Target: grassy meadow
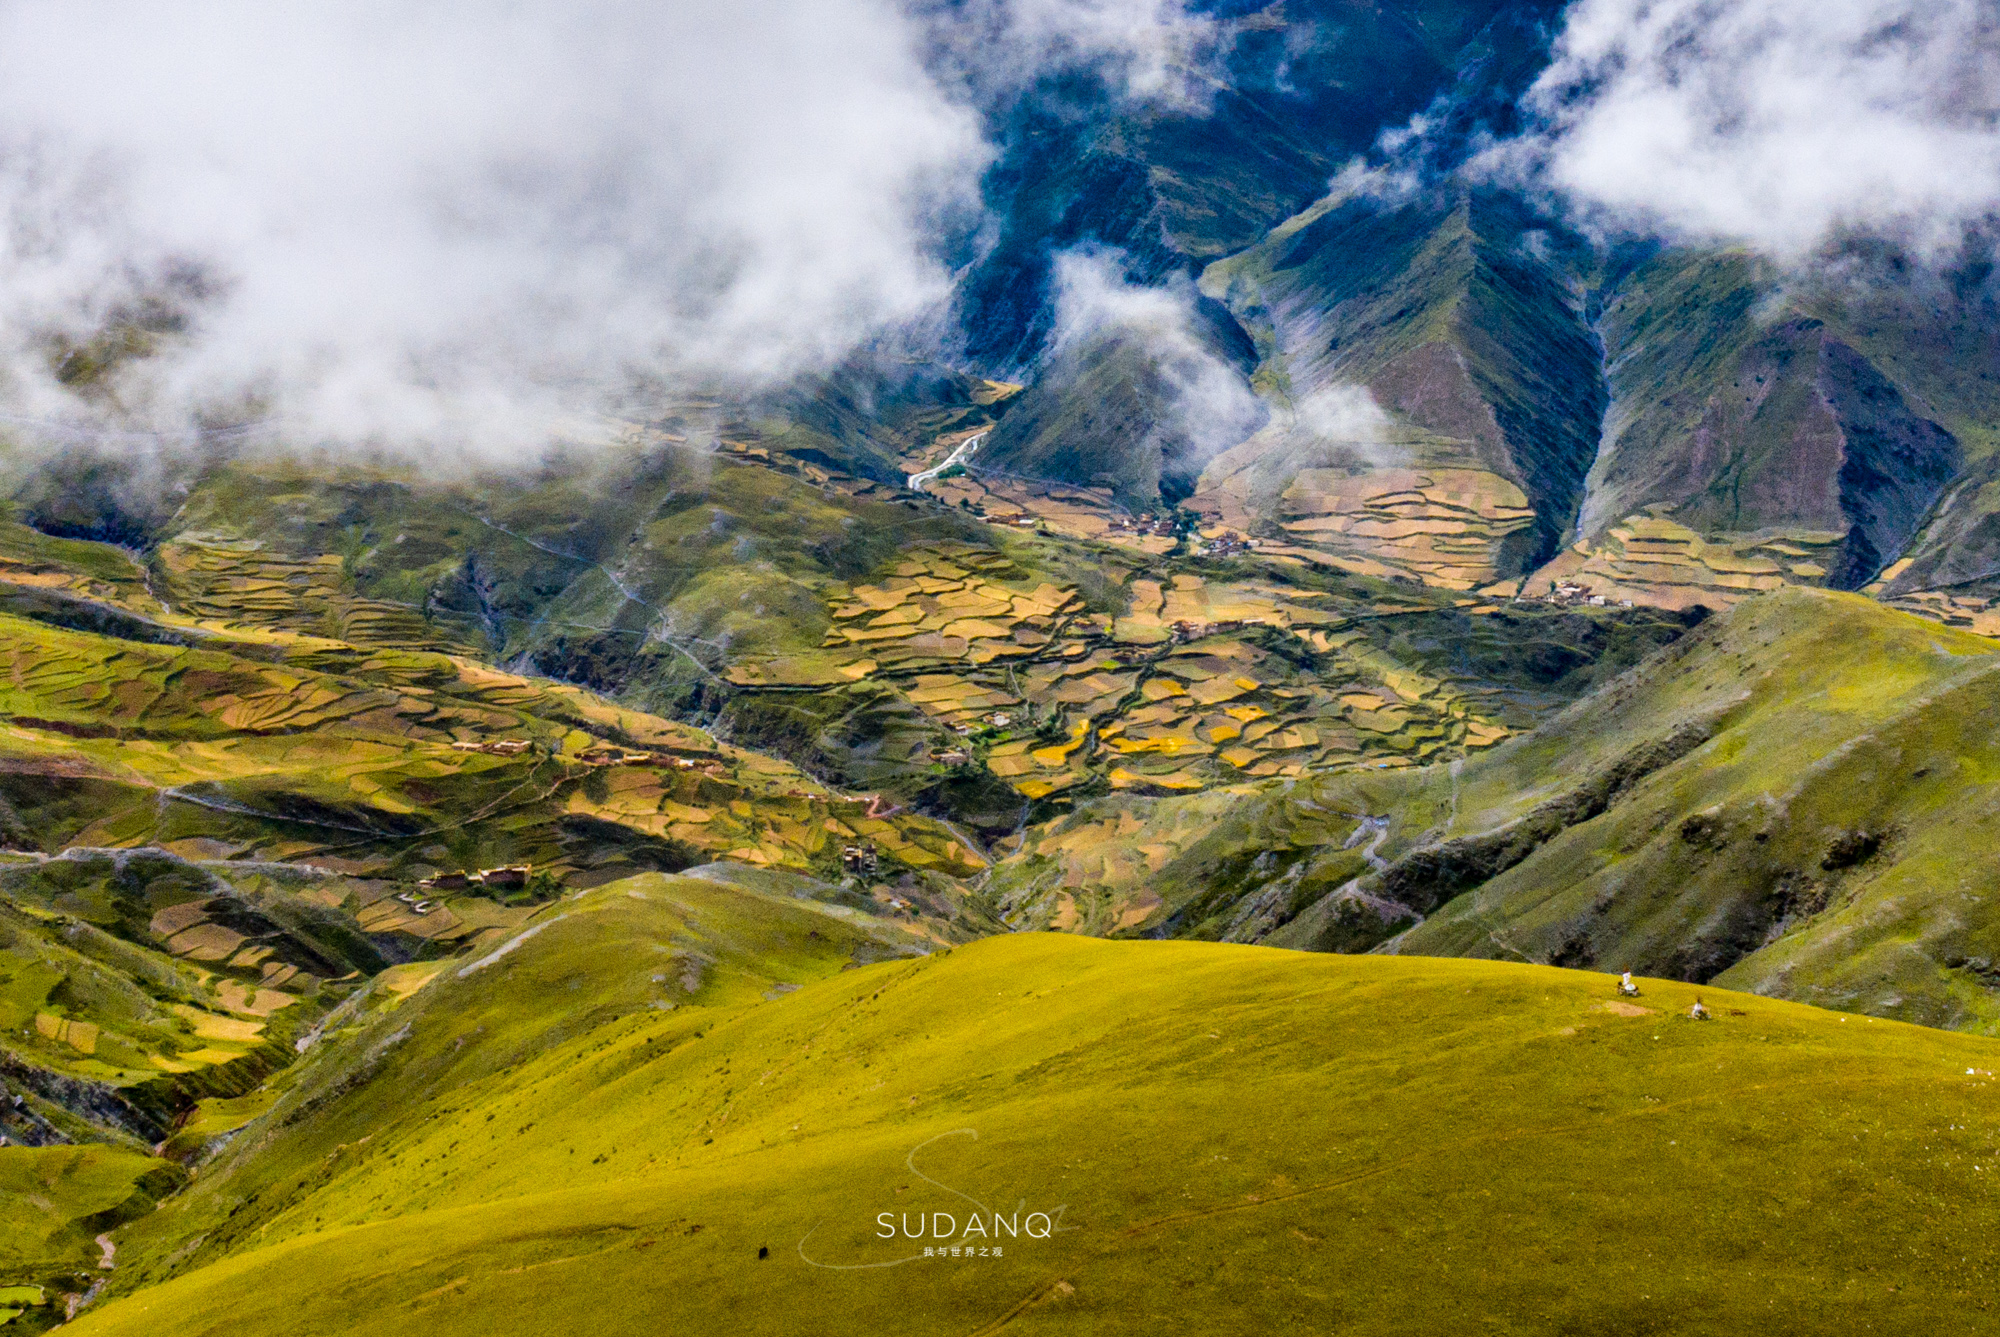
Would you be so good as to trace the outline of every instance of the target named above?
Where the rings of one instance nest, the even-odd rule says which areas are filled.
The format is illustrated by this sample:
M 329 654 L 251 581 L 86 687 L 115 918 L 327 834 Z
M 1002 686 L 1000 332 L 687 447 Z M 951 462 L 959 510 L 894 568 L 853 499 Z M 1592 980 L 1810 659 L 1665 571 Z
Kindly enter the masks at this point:
M 743 891 L 647 876 L 591 892 L 471 968 L 454 964 L 399 1000 L 374 995 L 289 1076 L 294 1088 L 203 1171 L 190 1191 L 121 1234 L 120 1292 L 81 1319 L 78 1332 L 154 1335 L 285 1329 L 318 1333 L 518 1331 L 523 1315 L 558 1315 L 599 1332 L 1972 1331 L 2000 1264 L 2000 1044 L 1665 980 L 1616 1000 L 1612 977 L 1480 961 L 1337 957 L 1205 943 L 1115 943 L 1042 933 L 987 939 L 922 958 L 856 964 L 865 935 L 823 910 Z M 973 1216 L 1028 1221 L 1047 1237 L 1002 1235 L 1000 1256 L 923 1257 L 922 1247 L 963 1247 Z M 954 1219 L 957 1238 L 901 1239 L 904 1221 Z M 710 959 L 692 991 L 676 975 L 689 953 Z M 325 1074 L 339 1069 L 347 1091 L 326 1099 Z M 1698 993 L 1714 1020 L 1685 1015 Z

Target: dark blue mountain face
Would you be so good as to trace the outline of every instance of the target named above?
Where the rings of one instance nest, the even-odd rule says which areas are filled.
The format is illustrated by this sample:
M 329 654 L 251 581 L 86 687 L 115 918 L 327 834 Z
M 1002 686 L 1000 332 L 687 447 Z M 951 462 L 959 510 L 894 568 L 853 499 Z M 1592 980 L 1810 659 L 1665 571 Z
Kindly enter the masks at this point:
M 993 113 L 992 134 L 1003 149 L 984 186 L 988 205 L 1002 221 L 996 242 L 968 270 L 960 288 L 959 311 L 969 362 L 987 374 L 1017 374 L 1040 357 L 1051 328 L 1050 279 L 1053 256 L 1088 243 L 1123 251 L 1131 281 L 1148 284 L 1241 249 L 1322 194 L 1340 166 L 1374 150 L 1381 136 L 1423 111 L 1431 128 L 1422 139 L 1398 150 L 1428 171 L 1448 170 L 1476 129 L 1505 129 L 1518 96 L 1542 65 L 1549 26 L 1561 6 L 1546 0 L 1364 3 L 1360 0 L 1295 0 L 1282 6 L 1227 2 L 1204 11 L 1225 21 L 1224 79 L 1200 107 L 1136 105 L 1116 99 L 1098 78 L 1073 71 L 1047 78 Z
M 1310 510 L 1316 497 L 1376 497 L 1357 474 L 1378 473 L 1387 499 L 1426 470 L 1458 471 L 1460 489 L 1517 489 L 1530 512 L 1480 557 L 1494 575 L 1527 580 L 1575 544 L 1598 545 L 1639 519 L 1683 526 L 1724 547 L 1801 533 L 1818 556 L 1788 559 L 1803 579 L 1857 589 L 1881 577 L 1893 595 L 1951 580 L 2000 583 L 2000 548 L 1986 517 L 2000 506 L 2000 320 L 1987 245 L 1928 278 L 1890 243 L 1848 239 L 1826 263 L 1786 277 L 1742 249 L 1579 234 L 1556 201 L 1522 196 L 1465 167 L 1470 156 L 1523 130 L 1522 96 L 1547 65 L 1567 0 L 1211 0 L 1189 10 L 1212 21 L 1211 42 L 1170 98 L 1120 93 L 1111 72 L 1076 63 L 999 92 L 981 82 L 959 37 L 941 38 L 966 86 L 979 91 L 997 157 L 983 183 L 987 229 L 962 243 L 948 332 L 916 341 L 961 373 L 1025 384 L 1025 394 L 993 406 L 982 466 L 1003 475 L 1101 487 L 1135 510 L 1184 499 L 1274 540 L 1340 523 Z M 1058 333 L 1060 264 L 1079 253 L 1132 286 L 1168 289 L 1185 314 L 1169 340 L 1118 325 Z M 863 402 L 899 397 L 878 387 L 797 410 L 878 478 L 895 469 Z M 1396 447 L 1385 451 L 1311 426 L 1310 400 L 1357 392 L 1382 412 Z M 1241 393 L 1202 398 L 1185 387 L 1203 364 L 1222 369 Z M 1338 184 L 1359 163 L 1386 190 Z M 933 0 L 933 13 L 948 26 L 957 0 Z

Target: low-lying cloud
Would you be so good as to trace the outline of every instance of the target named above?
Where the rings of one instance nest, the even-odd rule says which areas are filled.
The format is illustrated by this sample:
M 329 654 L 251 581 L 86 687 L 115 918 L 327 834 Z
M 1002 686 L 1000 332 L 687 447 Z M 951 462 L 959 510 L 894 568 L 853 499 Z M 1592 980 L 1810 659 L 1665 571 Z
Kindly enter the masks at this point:
M 1152 97 L 1205 26 L 1176 0 L 462 0 L 310 4 L 295 0 L 0 0 L 0 424 L 55 440 L 110 439 L 255 420 L 290 443 L 449 446 L 494 457 L 537 447 L 635 384 L 751 389 L 831 365 L 880 332 L 941 309 L 953 277 L 938 258 L 979 229 L 979 176 L 993 157 L 981 129 L 996 88 L 967 82 L 938 35 L 946 22 L 1005 83 L 1045 68 L 1096 67 L 1125 96 Z
M 1053 276 L 1058 310 L 1051 348 L 1055 357 L 1099 338 L 1118 337 L 1139 343 L 1165 392 L 1162 417 L 1151 426 L 1167 472 L 1192 478 L 1208 460 L 1245 439 L 1264 422 L 1268 411 L 1240 371 L 1200 336 L 1195 285 L 1183 276 L 1161 286 L 1139 286 L 1126 281 L 1120 253 L 1091 247 L 1058 255 Z
M 498 451 L 539 440 L 559 412 L 590 407 L 635 374 L 757 383 L 832 362 L 874 331 L 939 301 L 950 279 L 936 259 L 936 237 L 976 209 L 976 178 L 989 158 L 973 110 L 949 98 L 926 72 L 909 18 L 886 0 L 443 0 L 434 4 L 20 0 L 0 6 L 0 364 L 16 418 L 119 420 L 172 429 L 195 417 L 274 415 L 285 435 L 397 442 L 446 438 Z M 78 361 L 107 351 L 95 334 L 139 326 L 152 356 L 128 361 L 79 393 Z
M 932 44 L 952 78 L 987 105 L 1023 90 L 1052 72 L 1088 70 L 1100 77 L 1115 96 L 1197 110 L 1208 105 L 1226 28 L 1212 15 L 1190 8 L 1190 0 L 919 0 Z
M 1848 232 L 1888 236 L 1931 256 L 1949 252 L 2000 207 L 2000 11 L 1988 0 L 1579 0 L 1569 8 L 1553 61 L 1526 99 L 1538 128 L 1486 155 L 1489 172 L 1564 196 L 1584 220 L 1615 231 L 1661 233 L 1677 239 L 1741 241 L 1784 260 L 1797 260 Z

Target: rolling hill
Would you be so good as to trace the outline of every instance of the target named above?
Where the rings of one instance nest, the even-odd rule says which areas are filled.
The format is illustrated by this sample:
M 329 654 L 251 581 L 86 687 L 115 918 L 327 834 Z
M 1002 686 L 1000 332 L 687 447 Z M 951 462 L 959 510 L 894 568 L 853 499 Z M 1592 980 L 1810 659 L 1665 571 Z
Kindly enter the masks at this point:
M 572 1314 L 598 1331 L 899 1332 L 1265 1330 L 1332 1321 L 1361 1332 L 1431 1332 L 1441 1317 L 1532 1331 L 1573 1325 L 1684 1331 L 1961 1330 L 1987 1305 L 2000 1193 L 1990 1183 L 1993 1042 L 1706 989 L 1713 1022 L 1687 1020 L 1695 987 L 1647 980 L 1637 1002 L 1616 1003 L 1608 976 L 1500 963 L 1316 956 L 1204 943 L 1106 943 L 1034 933 L 979 942 L 920 959 L 836 969 L 857 936 L 810 910 L 651 876 L 599 888 L 477 962 L 449 968 L 407 998 L 362 1000 L 299 1067 L 289 1089 L 167 1207 L 121 1233 L 115 1297 L 80 1320 L 79 1333 L 211 1334 L 270 1325 L 331 1332 L 504 1330 L 524 1312 Z M 723 952 L 690 995 L 680 975 L 699 941 Z M 951 1238 L 901 1239 L 918 1218 Z M 803 988 L 759 1002 L 771 978 Z M 1838 1209 L 1863 1191 L 1867 1216 Z

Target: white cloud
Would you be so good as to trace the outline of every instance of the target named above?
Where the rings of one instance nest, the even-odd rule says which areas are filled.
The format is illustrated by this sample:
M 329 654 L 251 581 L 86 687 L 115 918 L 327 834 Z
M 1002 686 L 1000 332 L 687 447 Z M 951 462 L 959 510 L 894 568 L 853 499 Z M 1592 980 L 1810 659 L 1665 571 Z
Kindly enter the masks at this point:
M 1989 0 L 1579 0 L 1569 9 L 1554 61 L 1526 100 L 1540 128 L 1487 154 L 1488 171 L 1562 194 L 1590 221 L 1617 229 L 1661 232 L 1676 238 L 1742 241 L 1783 259 L 1797 260 L 1845 231 L 1889 235 L 1931 254 L 1955 248 L 1967 228 L 2000 209 L 2000 10 Z
M 1381 455 L 1377 448 L 1389 439 L 1393 424 L 1366 386 L 1348 383 L 1331 383 L 1308 390 L 1290 410 L 1289 426 L 1318 441 L 1353 447 L 1367 454 Z
M 988 152 L 971 112 L 944 94 L 922 65 L 918 29 L 888 0 L 349 0 L 336 6 L 284 0 L 11 0 L 0 7 L 0 357 L 15 415 L 178 426 L 199 406 L 267 405 L 291 437 L 445 442 L 496 452 L 539 443 L 558 412 L 590 405 L 634 370 L 758 383 L 826 364 L 878 329 L 936 303 L 949 282 L 932 255 L 941 223 L 968 215 Z M 118 406 L 85 405 L 46 374 L 50 337 L 82 338 L 150 292 L 186 306 L 194 323 L 116 381 Z
M 1267 411 L 1236 367 L 1215 353 L 1197 334 L 1196 291 L 1190 280 L 1180 276 L 1163 286 L 1138 286 L 1125 281 L 1118 252 L 1092 248 L 1059 254 L 1054 271 L 1057 313 L 1052 349 L 1055 356 L 1095 339 L 1113 334 L 1140 341 L 1168 392 L 1168 416 L 1154 427 L 1169 466 L 1191 473 L 1213 456 L 1241 442 L 1263 423 Z
M 1187 0 L 921 0 L 920 7 L 928 19 L 933 42 L 962 82 L 986 100 L 1019 91 L 1042 74 L 1063 69 L 1090 69 L 1122 97 L 1195 109 L 1205 106 L 1212 89 L 1211 66 L 1219 52 L 1221 26 L 1210 16 L 1190 11 Z

